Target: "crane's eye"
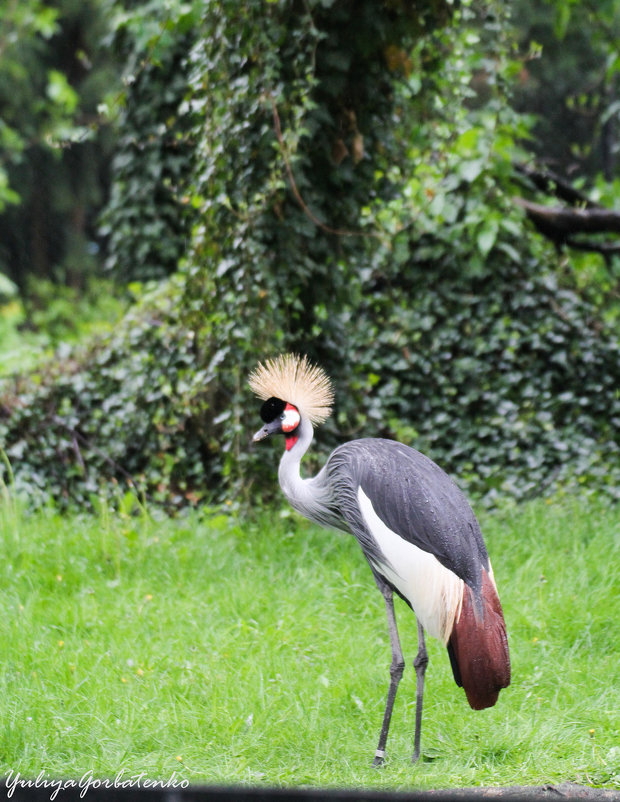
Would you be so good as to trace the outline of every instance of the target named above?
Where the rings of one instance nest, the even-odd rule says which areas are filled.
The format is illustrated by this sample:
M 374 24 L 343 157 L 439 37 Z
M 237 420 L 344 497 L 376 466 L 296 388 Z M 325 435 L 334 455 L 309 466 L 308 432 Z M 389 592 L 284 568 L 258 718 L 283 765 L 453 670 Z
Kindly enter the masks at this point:
M 280 416 L 282 432 L 286 434 L 295 430 L 299 424 L 301 419 L 298 410 L 292 405 L 288 404 L 284 411 Z
M 270 423 L 280 416 L 283 412 L 286 406 L 286 402 L 275 397 L 271 397 L 264 402 L 260 410 L 260 416 L 265 423 Z

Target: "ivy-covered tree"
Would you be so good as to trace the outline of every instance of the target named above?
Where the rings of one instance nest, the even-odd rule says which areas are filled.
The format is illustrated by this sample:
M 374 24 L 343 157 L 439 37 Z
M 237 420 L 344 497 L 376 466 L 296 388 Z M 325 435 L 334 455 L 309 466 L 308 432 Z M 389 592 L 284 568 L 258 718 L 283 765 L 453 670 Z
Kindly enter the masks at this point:
M 119 283 L 162 279 L 175 272 L 188 244 L 194 209 L 191 202 L 189 187 L 193 170 L 195 142 L 189 141 L 193 115 L 181 107 L 187 96 L 189 79 L 187 54 L 199 32 L 197 12 L 186 4 L 163 6 L 159 3 L 126 3 L 126 11 L 116 16 L 110 36 L 115 51 L 125 65 L 123 79 L 126 86 L 122 107 L 115 109 L 117 137 L 111 168 L 111 191 L 98 229 L 106 241 L 106 271 Z

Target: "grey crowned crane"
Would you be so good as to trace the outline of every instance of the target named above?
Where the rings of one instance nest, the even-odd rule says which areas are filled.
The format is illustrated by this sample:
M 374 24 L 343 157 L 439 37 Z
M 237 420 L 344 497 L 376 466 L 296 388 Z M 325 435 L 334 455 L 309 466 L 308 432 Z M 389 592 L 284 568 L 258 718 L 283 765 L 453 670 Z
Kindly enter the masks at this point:
M 264 425 L 253 437 L 254 442 L 280 432 L 285 438 L 285 450 L 279 465 L 279 482 L 286 497 L 295 510 L 316 523 L 348 532 L 357 538 L 385 601 L 392 656 L 385 713 L 373 765 L 382 765 L 393 706 L 404 664 L 393 604 L 394 591 L 412 608 L 417 620 L 418 650 L 414 663 L 416 675 L 416 709 L 413 762 L 419 760 L 424 678 L 428 661 L 424 631 L 446 644 L 456 685 L 464 688 L 470 706 L 477 710 L 495 705 L 500 690 L 510 683 L 510 663 L 505 623 L 489 559 L 478 523 L 464 495 L 442 469 L 420 452 L 392 440 L 368 438 L 351 441 L 335 448 L 316 477 L 303 479 L 300 474 L 300 462 L 313 440 L 313 424 L 320 424 L 329 416 L 334 397 L 329 379 L 320 367 L 311 365 L 306 357 L 287 354 L 258 365 L 249 377 L 250 388 L 263 402 L 260 412 Z

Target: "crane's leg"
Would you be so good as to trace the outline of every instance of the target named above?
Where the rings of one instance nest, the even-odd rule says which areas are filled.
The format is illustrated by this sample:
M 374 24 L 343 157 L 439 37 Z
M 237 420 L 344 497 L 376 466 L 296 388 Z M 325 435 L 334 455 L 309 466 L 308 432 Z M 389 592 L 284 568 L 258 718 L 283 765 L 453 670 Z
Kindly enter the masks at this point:
M 400 643 L 395 616 L 393 600 L 393 593 L 390 587 L 375 575 L 376 580 L 385 600 L 392 657 L 390 668 L 390 683 L 388 691 L 383 722 L 376 752 L 372 765 L 376 767 L 381 766 L 384 761 L 385 750 L 393 707 L 399 682 L 403 673 L 405 664 Z
M 423 701 L 424 678 L 426 669 L 428 662 L 428 657 L 425 644 L 424 630 L 418 620 L 417 624 L 418 636 L 418 651 L 414 662 L 414 666 L 416 674 L 416 710 L 415 723 L 414 750 L 412 758 L 413 763 L 417 762 L 420 757 L 420 750 L 421 728 Z

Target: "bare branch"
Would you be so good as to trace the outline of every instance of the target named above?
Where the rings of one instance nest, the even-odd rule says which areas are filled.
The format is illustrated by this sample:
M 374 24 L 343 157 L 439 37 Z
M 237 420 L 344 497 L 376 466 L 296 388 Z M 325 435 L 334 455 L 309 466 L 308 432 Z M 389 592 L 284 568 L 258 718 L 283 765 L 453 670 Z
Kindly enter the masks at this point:
M 620 233 L 620 212 L 602 208 L 579 208 L 549 207 L 516 197 L 514 200 L 516 204 L 522 207 L 535 224 L 540 224 L 556 233 L 555 239 L 564 240 L 573 234 L 580 233 Z

